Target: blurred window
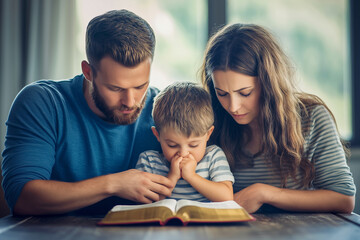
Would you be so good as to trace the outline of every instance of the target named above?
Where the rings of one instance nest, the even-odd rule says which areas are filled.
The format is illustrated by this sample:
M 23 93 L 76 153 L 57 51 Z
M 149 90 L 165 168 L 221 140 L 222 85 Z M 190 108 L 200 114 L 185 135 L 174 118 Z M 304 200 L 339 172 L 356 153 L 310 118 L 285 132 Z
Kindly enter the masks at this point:
M 296 0 L 227 0 L 227 23 L 233 23 L 237 22 L 244 23 L 253 23 L 261 25 L 269 29 L 277 38 L 285 51 L 292 61 L 296 68 L 300 86 L 302 90 L 310 93 L 315 94 L 324 100 L 335 116 L 340 132 L 344 138 L 350 139 L 352 130 L 351 121 L 352 116 L 351 111 L 351 82 L 350 77 L 349 42 L 348 0 L 304 0 L 300 1 Z
M 226 0 L 227 12 L 222 14 L 227 15 L 227 23 L 233 23 L 238 22 L 259 24 L 269 29 L 277 38 L 285 51 L 295 65 L 301 89 L 307 92 L 315 94 L 324 100 L 334 114 L 340 131 L 343 137 L 350 139 L 352 130 L 351 121 L 351 88 L 350 77 L 348 4 L 348 0 L 299 0 Z M 77 39 L 78 47 L 83 59 L 86 59 L 84 39 L 87 24 L 94 17 L 107 11 L 115 9 L 127 9 L 134 12 L 148 21 L 154 30 L 157 41 L 154 60 L 151 72 L 151 84 L 161 89 L 175 81 L 197 81 L 207 38 L 208 17 L 207 12 L 207 0 L 185 0 L 179 1 L 157 0 L 139 0 L 135 1 L 121 0 L 77 0 L 78 15 L 82 31 L 78 33 Z
M 82 31 L 78 33 L 77 40 L 78 44 L 84 59 L 86 59 L 85 48 L 85 33 L 87 24 L 93 17 L 114 9 L 126 9 L 135 13 L 149 22 L 155 32 L 157 44 L 156 42 L 155 54 L 151 72 L 151 85 L 155 86 L 162 89 L 170 83 L 177 81 L 197 81 L 197 72 L 201 65 L 202 57 L 207 39 L 207 0 L 185 0 L 179 1 L 157 0 L 139 0 L 135 1 L 123 0 L 106 0 L 102 1 L 94 0 L 78 0 L 77 5 L 78 13 Z

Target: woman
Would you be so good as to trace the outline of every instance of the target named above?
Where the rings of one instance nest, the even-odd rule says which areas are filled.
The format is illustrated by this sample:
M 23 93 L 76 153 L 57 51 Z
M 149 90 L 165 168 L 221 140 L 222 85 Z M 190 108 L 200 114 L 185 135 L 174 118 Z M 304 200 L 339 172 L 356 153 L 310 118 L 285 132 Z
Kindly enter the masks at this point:
M 316 96 L 300 92 L 295 86 L 292 67 L 286 56 L 275 40 L 267 30 L 257 25 L 235 24 L 220 29 L 208 42 L 203 65 L 201 70 L 203 86 L 209 91 L 212 97 L 215 116 L 215 129 L 211 139 L 211 144 L 216 144 L 223 148 L 235 176 L 234 199 L 250 213 L 257 211 L 264 204 L 290 211 L 339 212 L 350 213 L 354 208 L 355 196 L 355 188 L 352 175 L 346 163 L 346 154 L 348 150 L 339 137 L 334 117 L 323 101 Z

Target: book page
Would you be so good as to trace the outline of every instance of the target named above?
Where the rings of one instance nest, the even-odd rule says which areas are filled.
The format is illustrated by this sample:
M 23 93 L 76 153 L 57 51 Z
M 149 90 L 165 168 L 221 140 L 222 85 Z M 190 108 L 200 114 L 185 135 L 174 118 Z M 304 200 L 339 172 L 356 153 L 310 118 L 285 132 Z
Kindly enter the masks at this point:
M 200 202 L 189 200 L 179 200 L 177 203 L 176 207 L 176 211 L 185 206 L 196 206 L 205 208 L 222 209 L 232 209 L 243 208 L 234 201 L 215 202 Z
M 117 225 L 128 224 L 151 223 L 159 223 L 162 225 L 166 223 L 167 219 L 174 217 L 174 213 L 176 202 L 177 200 L 165 199 L 151 204 L 131 205 L 118 205 L 112 208 L 106 215 L 98 224 L 101 225 Z
M 177 201 L 173 199 L 164 199 L 162 200 L 148 204 L 132 205 L 118 205 L 114 206 L 111 210 L 111 212 L 115 212 L 127 210 L 140 209 L 144 208 L 157 207 L 161 206 L 169 208 L 171 211 L 175 213 L 176 205 Z
M 179 200 L 177 207 L 177 217 L 182 219 L 184 223 L 193 222 L 204 222 L 208 223 L 215 222 L 234 222 L 251 221 L 255 219 L 252 216 L 248 214 L 246 210 L 239 205 L 235 201 L 213 202 L 197 202 L 186 200 Z

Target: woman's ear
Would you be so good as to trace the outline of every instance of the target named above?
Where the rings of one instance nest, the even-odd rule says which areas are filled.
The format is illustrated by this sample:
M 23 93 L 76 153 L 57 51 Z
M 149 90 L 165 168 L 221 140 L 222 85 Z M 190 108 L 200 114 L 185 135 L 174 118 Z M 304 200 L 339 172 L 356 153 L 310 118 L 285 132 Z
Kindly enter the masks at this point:
M 159 135 L 159 133 L 156 129 L 155 126 L 152 126 L 151 129 L 154 135 L 157 139 L 160 143 Z
M 207 140 L 205 141 L 208 141 L 214 129 L 214 128 L 213 124 L 208 131 L 207 134 Z
M 91 81 L 92 81 L 92 72 L 91 67 L 89 63 L 87 61 L 83 60 L 81 63 L 81 66 L 83 74 L 86 80 Z

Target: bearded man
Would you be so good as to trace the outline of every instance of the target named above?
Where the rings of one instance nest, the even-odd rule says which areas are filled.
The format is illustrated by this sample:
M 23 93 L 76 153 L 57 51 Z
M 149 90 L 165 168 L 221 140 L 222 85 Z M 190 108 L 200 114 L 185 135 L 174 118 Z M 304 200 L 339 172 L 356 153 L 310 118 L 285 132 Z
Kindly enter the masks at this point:
M 86 52 L 88 61 L 83 61 L 81 65 L 83 74 L 76 76 L 72 79 L 59 81 L 45 80 L 35 82 L 22 89 L 14 101 L 7 122 L 7 132 L 3 157 L 3 185 L 5 196 L 13 215 L 36 215 L 68 213 L 105 213 L 114 205 L 129 201 L 149 203 L 170 195 L 172 184 L 166 177 L 143 172 L 133 169 L 140 153 L 146 150 L 160 150 L 160 146 L 151 132 L 151 128 L 154 124 L 151 116 L 153 100 L 158 90 L 149 86 L 150 69 L 155 47 L 155 37 L 152 29 L 146 21 L 128 10 L 115 10 L 96 17 L 89 22 L 86 33 Z

